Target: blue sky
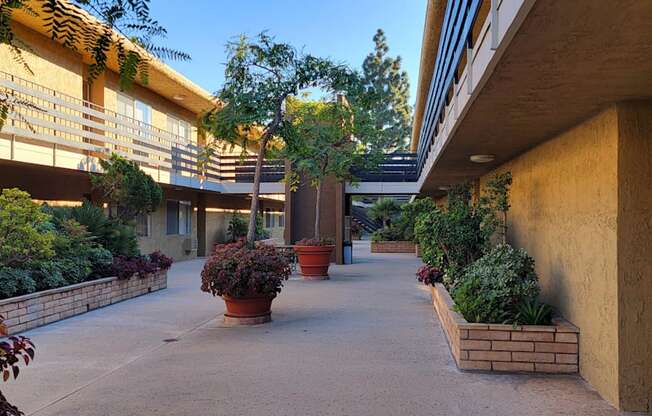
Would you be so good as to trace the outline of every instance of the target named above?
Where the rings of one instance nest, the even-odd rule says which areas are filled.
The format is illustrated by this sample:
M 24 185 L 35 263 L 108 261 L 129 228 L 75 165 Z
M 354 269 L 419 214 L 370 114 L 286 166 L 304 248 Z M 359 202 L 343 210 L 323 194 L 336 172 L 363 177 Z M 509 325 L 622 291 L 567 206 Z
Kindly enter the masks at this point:
M 373 48 L 372 38 L 377 28 L 384 29 L 388 40 L 391 56 L 400 55 L 411 82 L 410 102 L 414 104 L 419 63 L 421 41 L 426 5 L 425 0 L 186 0 L 151 0 L 152 15 L 168 30 L 168 38 L 160 42 L 170 47 L 188 52 L 194 57 L 191 62 L 169 62 L 169 64 L 199 85 L 211 92 L 218 89 L 223 80 L 224 46 L 227 41 L 240 34 L 254 35 L 264 30 L 276 36 L 277 40 L 289 43 L 312 54 L 347 63 L 355 68 L 360 67 L 364 58 Z

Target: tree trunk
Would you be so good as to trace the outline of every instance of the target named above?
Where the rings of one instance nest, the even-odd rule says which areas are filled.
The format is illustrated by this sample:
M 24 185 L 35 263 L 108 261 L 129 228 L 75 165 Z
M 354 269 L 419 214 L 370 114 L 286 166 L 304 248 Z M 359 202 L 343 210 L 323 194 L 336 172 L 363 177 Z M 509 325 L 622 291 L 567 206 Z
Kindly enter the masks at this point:
M 320 230 L 320 212 L 322 184 L 322 181 L 319 181 L 316 190 L 316 199 L 315 212 L 314 235 L 314 239 L 319 241 L 321 237 Z
M 255 247 L 256 228 L 256 222 L 258 207 L 262 169 L 262 165 L 264 160 L 267 141 L 270 136 L 266 134 L 261 138 L 260 147 L 255 168 L 252 196 L 250 211 L 249 223 L 246 241 L 248 247 L 253 248 Z

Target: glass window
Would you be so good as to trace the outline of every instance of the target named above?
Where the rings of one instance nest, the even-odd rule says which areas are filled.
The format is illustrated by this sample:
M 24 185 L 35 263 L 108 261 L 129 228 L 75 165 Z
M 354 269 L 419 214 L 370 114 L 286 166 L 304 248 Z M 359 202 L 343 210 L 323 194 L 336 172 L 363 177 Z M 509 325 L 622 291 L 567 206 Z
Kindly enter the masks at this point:
M 151 223 L 151 214 L 139 214 L 136 218 L 136 232 L 138 236 L 143 237 L 147 237 L 150 235 Z
M 272 228 L 274 225 L 274 218 L 272 212 L 268 209 L 266 209 L 265 212 L 265 227 L 268 228 Z
M 179 234 L 179 205 L 178 201 L 168 200 L 166 205 L 167 225 L 167 234 L 170 235 Z
M 285 217 L 283 212 L 282 211 L 279 215 L 278 222 L 278 226 L 280 227 L 284 227 L 285 223 Z
M 190 201 L 185 201 L 167 200 L 167 235 L 190 235 L 192 232 L 192 205 Z
M 167 130 L 171 133 L 175 135 L 179 136 L 183 139 L 188 142 L 191 140 L 191 128 L 189 123 L 185 121 L 169 115 L 167 117 Z

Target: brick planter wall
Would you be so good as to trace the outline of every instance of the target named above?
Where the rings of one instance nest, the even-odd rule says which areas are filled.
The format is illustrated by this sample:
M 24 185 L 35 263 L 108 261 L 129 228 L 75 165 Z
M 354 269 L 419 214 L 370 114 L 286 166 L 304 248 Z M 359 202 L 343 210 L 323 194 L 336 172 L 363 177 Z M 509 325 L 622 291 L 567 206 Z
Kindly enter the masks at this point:
M 371 241 L 371 253 L 415 253 L 415 247 L 413 242 L 409 241 L 385 241 L 375 242 Z
M 465 370 L 479 370 L 504 372 L 578 373 L 578 345 L 579 329 L 563 319 L 556 320 L 552 326 L 541 326 L 527 325 L 521 326 L 469 323 L 458 313 L 453 310 L 454 302 L 443 285 L 437 284 L 432 290 L 433 303 L 448 339 L 452 354 L 459 368 Z
M 414 245 L 415 249 L 415 255 L 419 258 L 423 257 L 422 256 L 422 251 L 419 245 L 417 244 Z
M 15 334 L 33 328 L 60 320 L 95 309 L 162 289 L 167 288 L 167 270 L 161 270 L 141 279 L 137 275 L 121 280 L 116 277 L 111 277 L 11 298 L 0 301 L 0 314 L 3 315 L 10 334 Z

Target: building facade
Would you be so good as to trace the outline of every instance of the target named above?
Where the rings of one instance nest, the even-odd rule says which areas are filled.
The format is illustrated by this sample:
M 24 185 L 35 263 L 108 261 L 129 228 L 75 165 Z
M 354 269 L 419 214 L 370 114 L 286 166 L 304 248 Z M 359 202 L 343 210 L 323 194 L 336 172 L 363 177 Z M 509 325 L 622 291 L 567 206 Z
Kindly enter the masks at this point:
M 652 2 L 512 0 L 460 1 L 429 0 L 425 26 L 412 146 L 419 158 L 419 192 L 440 199 L 449 185 L 471 180 L 479 190 L 491 175 L 508 171 L 513 175 L 508 218 L 508 241 L 516 247 L 524 247 L 535 260 L 543 298 L 580 329 L 579 364 L 581 375 L 606 399 L 622 410 L 652 411 L 652 173 L 652 34 Z

